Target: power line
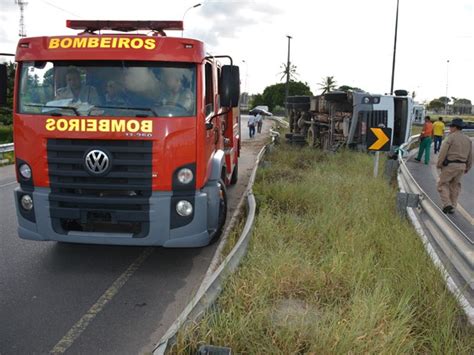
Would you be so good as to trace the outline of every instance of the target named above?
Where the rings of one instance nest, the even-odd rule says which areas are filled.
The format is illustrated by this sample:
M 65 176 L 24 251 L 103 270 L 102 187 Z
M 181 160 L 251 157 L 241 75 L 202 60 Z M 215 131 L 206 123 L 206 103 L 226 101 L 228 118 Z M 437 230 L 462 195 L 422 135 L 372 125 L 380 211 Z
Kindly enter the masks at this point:
M 44 3 L 59 10 L 69 14 L 78 18 L 83 18 L 83 17 L 71 12 L 56 5 L 50 2 L 45 0 L 40 0 Z

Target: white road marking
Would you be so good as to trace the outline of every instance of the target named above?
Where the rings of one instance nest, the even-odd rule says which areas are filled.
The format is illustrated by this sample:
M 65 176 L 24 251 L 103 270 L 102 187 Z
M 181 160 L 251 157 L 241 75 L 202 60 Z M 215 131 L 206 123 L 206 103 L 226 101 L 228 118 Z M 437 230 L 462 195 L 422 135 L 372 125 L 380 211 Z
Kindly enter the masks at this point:
M 104 308 L 113 298 L 125 284 L 128 280 L 151 254 L 155 249 L 151 247 L 144 250 L 137 258 L 112 284 L 100 297 L 96 302 L 66 334 L 54 347 L 50 352 L 53 354 L 63 354 L 85 330 L 92 321 Z
M 6 187 L 17 183 L 16 181 L 12 181 L 14 182 L 5 183 L 7 184 L 0 185 L 0 188 Z

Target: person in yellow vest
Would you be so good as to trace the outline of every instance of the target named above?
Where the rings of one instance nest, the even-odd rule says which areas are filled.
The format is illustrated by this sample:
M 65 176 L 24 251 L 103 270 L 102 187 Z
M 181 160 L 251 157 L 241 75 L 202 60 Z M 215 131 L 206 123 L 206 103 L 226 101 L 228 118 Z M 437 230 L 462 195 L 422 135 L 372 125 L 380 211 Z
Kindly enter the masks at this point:
M 433 125 L 434 148 L 434 154 L 436 154 L 440 151 L 441 143 L 443 139 L 445 127 L 445 125 L 442 117 L 439 117 L 438 121 L 434 122 Z
M 438 157 L 437 166 L 441 171 L 437 187 L 443 206 L 443 212 L 452 214 L 457 205 L 457 201 L 461 190 L 461 182 L 463 175 L 468 173 L 472 166 L 472 143 L 469 137 L 463 134 L 462 130 L 464 126 L 463 120 L 459 118 L 454 118 L 450 125 L 450 133 L 443 143 Z

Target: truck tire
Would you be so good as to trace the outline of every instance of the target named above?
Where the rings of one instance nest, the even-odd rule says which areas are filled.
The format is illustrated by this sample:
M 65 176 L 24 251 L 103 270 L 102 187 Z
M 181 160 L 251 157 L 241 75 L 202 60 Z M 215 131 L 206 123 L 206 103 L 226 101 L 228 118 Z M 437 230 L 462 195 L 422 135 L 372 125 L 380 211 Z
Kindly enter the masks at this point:
M 324 94 L 324 97 L 326 101 L 331 102 L 345 102 L 347 99 L 347 94 L 346 92 L 342 92 L 338 91 L 340 92 L 332 92 Z
M 308 129 L 307 133 L 306 140 L 309 146 L 309 147 L 313 147 L 317 146 L 317 141 L 316 134 L 315 130 L 317 129 L 313 126 L 312 126 Z
M 226 221 L 227 213 L 227 198 L 226 189 L 224 181 L 220 179 L 218 184 L 220 191 L 219 215 L 218 220 L 218 225 L 216 230 L 212 236 L 209 244 L 212 244 L 216 242 L 222 234 L 224 226 Z
M 238 179 L 238 162 L 234 167 L 234 169 L 231 177 L 230 182 L 231 185 L 235 185 L 237 183 Z

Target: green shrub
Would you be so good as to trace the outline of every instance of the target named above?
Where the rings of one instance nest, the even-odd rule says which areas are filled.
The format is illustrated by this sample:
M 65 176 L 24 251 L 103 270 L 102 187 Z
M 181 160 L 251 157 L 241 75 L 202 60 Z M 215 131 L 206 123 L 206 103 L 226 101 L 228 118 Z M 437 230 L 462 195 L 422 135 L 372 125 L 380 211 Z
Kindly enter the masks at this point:
M 6 126 L 0 125 L 0 144 L 13 142 L 13 128 L 10 124 L 10 126 Z

